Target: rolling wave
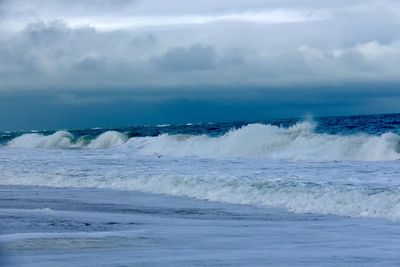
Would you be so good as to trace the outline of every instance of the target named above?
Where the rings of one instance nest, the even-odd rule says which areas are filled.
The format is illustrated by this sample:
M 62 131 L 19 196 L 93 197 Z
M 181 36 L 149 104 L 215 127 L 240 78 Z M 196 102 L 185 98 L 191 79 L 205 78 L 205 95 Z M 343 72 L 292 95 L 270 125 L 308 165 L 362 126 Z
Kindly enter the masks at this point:
M 73 135 L 66 131 L 59 131 L 51 135 L 46 136 L 37 133 L 25 134 L 8 142 L 7 146 L 15 148 L 54 148 L 69 149 L 74 148 L 97 149 L 105 149 L 120 146 L 125 149 L 129 148 L 138 153 L 146 155 L 178 156 L 213 157 L 260 157 L 270 159 L 299 160 L 315 160 L 320 161 L 335 160 L 379 161 L 400 159 L 400 136 L 390 132 L 379 135 L 358 134 L 354 135 L 338 135 L 315 133 L 315 123 L 305 120 L 290 127 L 280 127 L 268 124 L 250 124 L 237 129 L 233 129 L 221 136 L 213 137 L 206 135 L 174 135 L 164 134 L 154 137 L 140 137 L 128 138 L 125 134 L 114 131 L 107 131 L 91 140 L 83 138 L 75 139 Z
M 75 140 L 74 136 L 70 132 L 66 131 L 58 131 L 53 134 L 49 135 L 44 135 L 36 133 L 25 134 L 15 138 L 8 142 L 7 146 L 14 148 L 52 148 L 67 149 L 80 148 L 99 149 L 103 149 L 115 147 L 121 145 L 127 141 L 128 137 L 121 133 L 114 131 L 108 131 L 101 134 L 94 139 L 90 140 L 86 140 L 85 137 Z
M 225 157 L 260 157 L 270 159 L 305 160 L 347 160 L 370 161 L 393 160 L 400 159 L 400 136 L 393 133 L 387 133 L 377 136 L 359 134 L 346 136 L 338 135 L 319 134 L 314 131 L 315 125 L 311 122 L 302 122 L 287 128 L 261 124 L 251 124 L 238 129 L 232 130 L 220 137 L 211 137 L 204 135 L 197 136 L 173 135 L 164 134 L 156 137 L 135 138 L 128 143 L 142 143 L 139 147 L 140 153 L 151 155 L 153 154 L 175 156 Z

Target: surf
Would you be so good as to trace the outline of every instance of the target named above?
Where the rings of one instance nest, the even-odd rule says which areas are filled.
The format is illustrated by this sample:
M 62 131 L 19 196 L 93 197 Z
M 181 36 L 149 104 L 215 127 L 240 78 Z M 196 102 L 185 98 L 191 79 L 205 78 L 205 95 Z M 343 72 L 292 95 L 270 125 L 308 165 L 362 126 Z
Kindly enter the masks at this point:
M 127 133 L 123 133 L 116 131 L 107 131 L 95 137 L 86 136 L 75 138 L 73 134 L 67 131 L 59 131 L 49 135 L 34 133 L 24 134 L 9 141 L 6 146 L 12 148 L 77 149 L 108 149 L 112 148 L 131 149 L 133 153 L 137 153 L 150 156 L 154 155 L 180 157 L 230 158 L 235 157 L 261 158 L 277 160 L 300 160 L 323 161 L 342 160 L 365 161 L 383 161 L 400 159 L 400 136 L 392 132 L 388 132 L 378 135 L 373 135 L 361 133 L 349 135 L 319 133 L 315 131 L 316 123 L 312 121 L 302 121 L 288 127 L 256 123 L 234 128 L 219 136 L 162 133 L 158 136 L 134 137 L 129 138 Z

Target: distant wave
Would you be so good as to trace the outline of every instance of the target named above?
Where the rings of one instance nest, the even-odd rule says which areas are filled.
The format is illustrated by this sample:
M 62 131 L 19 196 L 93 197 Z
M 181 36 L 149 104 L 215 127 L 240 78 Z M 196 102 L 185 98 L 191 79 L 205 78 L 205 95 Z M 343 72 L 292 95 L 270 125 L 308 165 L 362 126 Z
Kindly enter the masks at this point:
M 156 137 L 137 137 L 129 139 L 126 135 L 115 131 L 108 131 L 89 141 L 82 138 L 76 140 L 70 132 L 60 131 L 48 136 L 35 133 L 25 134 L 10 141 L 7 146 L 18 148 L 74 148 L 103 149 L 117 147 L 130 148 L 136 152 L 144 155 L 181 156 L 216 157 L 259 157 L 271 159 L 300 160 L 349 160 L 370 161 L 395 160 L 400 159 L 400 136 L 390 132 L 375 136 L 363 134 L 351 135 L 334 135 L 315 133 L 315 123 L 305 120 L 290 127 L 280 127 L 268 124 L 250 124 L 237 129 L 233 129 L 220 137 L 212 137 L 205 135 L 175 135 L 163 134 Z

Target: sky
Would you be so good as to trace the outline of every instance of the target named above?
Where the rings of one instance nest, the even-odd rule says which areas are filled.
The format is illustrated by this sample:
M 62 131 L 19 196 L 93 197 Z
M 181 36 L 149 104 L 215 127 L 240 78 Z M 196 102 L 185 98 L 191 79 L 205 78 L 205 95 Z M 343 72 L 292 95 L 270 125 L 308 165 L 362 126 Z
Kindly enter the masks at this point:
M 292 117 L 301 117 L 307 114 L 319 116 L 400 112 L 400 1 L 380 0 L 319 1 L 315 0 L 218 0 L 187 1 L 169 0 L 100 0 L 96 1 L 76 0 L 0 0 L 0 130 L 80 128 L 101 126 L 110 127 L 146 124 L 252 120 Z

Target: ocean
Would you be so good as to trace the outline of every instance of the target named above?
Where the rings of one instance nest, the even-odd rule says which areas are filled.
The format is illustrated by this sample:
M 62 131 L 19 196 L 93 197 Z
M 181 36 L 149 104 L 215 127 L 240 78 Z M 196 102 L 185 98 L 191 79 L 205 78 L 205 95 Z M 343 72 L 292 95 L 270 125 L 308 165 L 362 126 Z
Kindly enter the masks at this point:
M 222 123 L 191 123 L 180 125 L 156 125 L 108 128 L 20 131 L 0 132 L 0 264 L 7 266 L 289 266 L 400 266 L 400 114 L 377 115 L 292 119 Z

